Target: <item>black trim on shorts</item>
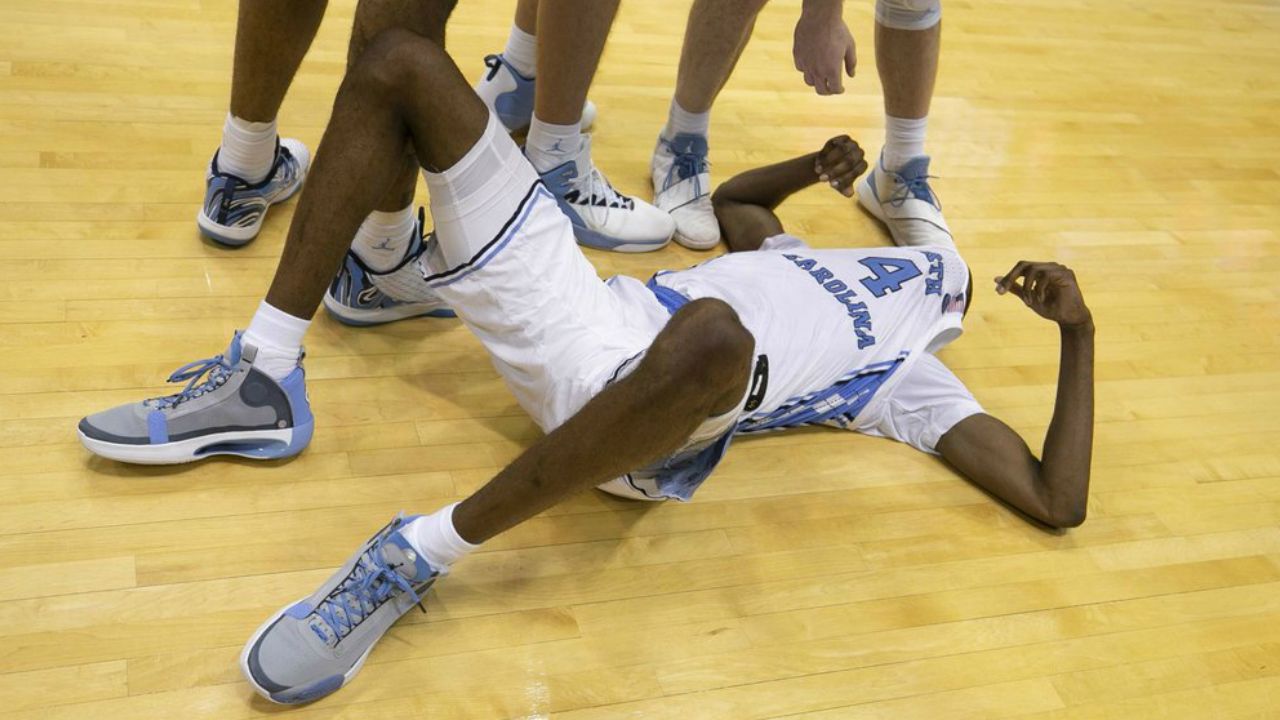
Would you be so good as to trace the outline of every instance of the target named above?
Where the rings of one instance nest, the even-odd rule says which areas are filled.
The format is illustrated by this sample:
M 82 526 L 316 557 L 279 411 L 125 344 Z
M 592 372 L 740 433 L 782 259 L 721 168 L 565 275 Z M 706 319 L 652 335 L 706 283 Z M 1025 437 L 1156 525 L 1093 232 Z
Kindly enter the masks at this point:
M 516 219 L 522 212 L 540 186 L 545 189 L 544 183 L 539 178 L 530 187 L 514 211 L 494 237 L 489 241 L 467 261 L 447 271 L 425 277 L 426 282 L 431 282 L 447 278 L 454 274 L 471 267 L 479 259 L 496 243 L 505 235 Z

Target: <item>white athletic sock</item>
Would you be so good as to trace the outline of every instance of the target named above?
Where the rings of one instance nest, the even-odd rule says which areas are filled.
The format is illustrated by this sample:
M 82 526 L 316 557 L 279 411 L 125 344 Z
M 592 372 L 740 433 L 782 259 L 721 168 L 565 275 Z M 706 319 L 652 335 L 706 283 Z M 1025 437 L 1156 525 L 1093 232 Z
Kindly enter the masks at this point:
M 884 167 L 890 171 L 896 171 L 911 159 L 924 155 L 924 146 L 926 131 L 927 117 L 915 119 L 898 118 L 886 115 L 886 137 L 882 155 Z
M 302 340 L 312 321 L 293 316 L 272 306 L 263 300 L 242 337 L 243 342 L 258 348 L 253 366 L 276 380 L 281 380 L 296 368 L 302 351 Z
M 525 152 L 527 157 L 536 170 L 540 173 L 546 172 L 576 157 L 581 145 L 581 122 L 561 126 L 542 122 L 535 115 L 532 119 L 526 140 Z
M 275 119 L 269 122 L 250 122 L 228 114 L 224 124 L 222 141 L 217 160 L 219 171 L 239 177 L 250 183 L 257 183 L 266 178 L 274 163 L 277 138 L 277 127 Z
M 423 516 L 409 523 L 402 532 L 413 548 L 435 568 L 446 571 L 455 563 L 479 547 L 481 545 L 468 542 L 459 535 L 453 523 L 452 516 L 458 502 L 441 509 L 430 515 Z
M 706 137 L 709 132 L 710 111 L 699 113 L 692 113 L 681 107 L 673 97 L 670 105 L 667 125 L 662 132 L 662 136 L 668 140 L 672 139 L 675 135 L 683 133 L 700 135 Z
M 365 264 L 375 271 L 384 272 L 395 268 L 403 259 L 411 243 L 416 224 L 412 204 L 400 210 L 388 212 L 374 210 L 365 219 L 358 230 L 352 244 L 352 250 Z
M 534 78 L 536 73 L 536 36 L 525 32 L 513 23 L 503 54 L 504 59 L 526 78 Z

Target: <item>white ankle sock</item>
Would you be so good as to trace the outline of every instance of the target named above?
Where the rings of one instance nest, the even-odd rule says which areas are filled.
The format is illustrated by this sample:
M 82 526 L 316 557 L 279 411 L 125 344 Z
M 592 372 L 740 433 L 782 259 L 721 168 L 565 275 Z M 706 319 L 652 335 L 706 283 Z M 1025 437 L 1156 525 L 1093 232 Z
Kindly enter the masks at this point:
M 924 146 L 926 131 L 927 117 L 915 119 L 898 118 L 886 115 L 886 136 L 883 152 L 883 165 L 887 170 L 896 171 L 913 158 L 924 155 Z
M 256 183 L 265 179 L 274 164 L 277 135 L 277 126 L 275 120 L 268 122 L 250 122 L 228 114 L 224 125 L 222 141 L 218 156 L 218 168 L 220 172 L 236 176 L 250 183 Z
M 276 380 L 281 380 L 297 367 L 302 348 L 302 339 L 312 321 L 295 317 L 272 306 L 263 300 L 243 336 L 242 341 L 257 348 L 254 367 Z
M 452 565 L 480 546 L 464 540 L 458 533 L 453 523 L 452 516 L 458 502 L 441 509 L 430 515 L 423 516 L 409 523 L 402 532 L 405 537 L 418 553 L 422 556 L 435 568 L 447 571 Z
M 670 105 L 668 121 L 661 135 L 668 140 L 672 139 L 675 135 L 683 133 L 696 134 L 706 137 L 709 132 L 710 111 L 699 113 L 692 113 L 682 108 L 673 97 Z
M 546 172 L 576 157 L 581 145 L 581 122 L 561 126 L 542 122 L 535 115 L 532 119 L 526 140 L 526 156 L 539 173 Z
M 503 54 L 504 59 L 526 78 L 534 78 L 536 73 L 536 36 L 525 32 L 513 24 Z
M 402 261 L 411 243 L 415 225 L 413 207 L 410 205 L 401 210 L 389 212 L 374 211 L 369 214 L 358 229 L 352 244 L 352 250 L 370 268 L 376 271 L 383 272 L 393 269 Z

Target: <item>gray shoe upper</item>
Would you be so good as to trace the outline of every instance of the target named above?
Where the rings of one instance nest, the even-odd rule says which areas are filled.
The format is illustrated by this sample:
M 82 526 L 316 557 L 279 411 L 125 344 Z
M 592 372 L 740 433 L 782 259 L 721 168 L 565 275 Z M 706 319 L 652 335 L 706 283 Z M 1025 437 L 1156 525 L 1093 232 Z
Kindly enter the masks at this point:
M 338 689 L 358 668 L 366 655 L 391 626 L 421 599 L 440 573 L 415 552 L 400 531 L 416 517 L 399 516 L 371 538 L 311 595 L 287 608 L 259 634 L 246 650 L 245 665 L 250 681 L 278 702 L 295 703 L 309 702 Z
M 224 354 L 185 366 L 171 376 L 170 381 L 191 381 L 183 391 L 174 395 L 119 406 L 82 418 L 78 429 L 88 437 L 107 442 L 139 445 L 173 442 L 214 433 L 239 430 L 284 429 L 294 425 L 293 411 L 286 390 L 276 381 L 253 367 L 255 347 L 242 344 L 238 333 Z

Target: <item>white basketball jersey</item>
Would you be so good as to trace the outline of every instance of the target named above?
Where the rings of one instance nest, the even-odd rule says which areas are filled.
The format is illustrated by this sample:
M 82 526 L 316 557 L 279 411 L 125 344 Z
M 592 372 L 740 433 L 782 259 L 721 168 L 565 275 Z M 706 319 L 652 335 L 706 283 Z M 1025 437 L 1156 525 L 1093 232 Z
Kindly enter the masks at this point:
M 970 271 L 955 249 L 937 246 L 911 248 L 813 249 L 790 235 L 771 237 L 760 251 L 725 255 L 686 270 L 659 274 L 652 282 L 689 298 L 719 298 L 733 307 L 756 341 L 756 369 L 738 431 L 749 432 L 818 423 L 846 426 L 875 399 L 883 398 L 921 354 L 935 351 L 959 335 Z

